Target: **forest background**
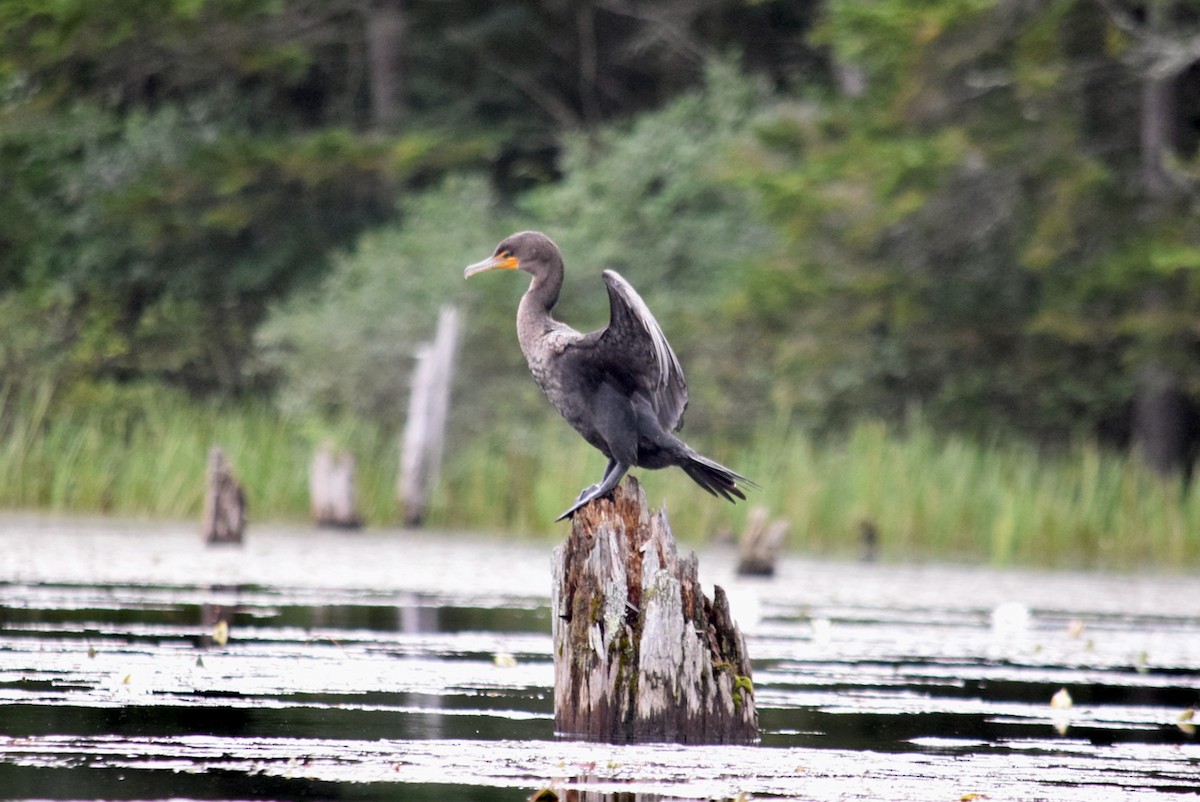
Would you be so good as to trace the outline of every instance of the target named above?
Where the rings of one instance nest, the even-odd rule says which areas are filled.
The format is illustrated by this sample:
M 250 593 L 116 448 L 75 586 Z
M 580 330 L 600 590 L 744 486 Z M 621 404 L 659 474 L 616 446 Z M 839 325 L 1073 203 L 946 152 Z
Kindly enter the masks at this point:
M 686 438 L 763 485 L 752 500 L 791 520 L 793 544 L 815 551 L 853 552 L 860 531 L 877 531 L 883 554 L 1103 566 L 1200 562 L 1200 504 L 1189 490 L 1200 430 L 1200 4 L 1192 0 L 821 0 L 578 0 L 328 0 L 0 0 L 0 505 L 178 516 L 198 514 L 206 447 L 221 441 L 247 485 L 255 517 L 304 516 L 307 461 L 316 443 L 330 438 L 359 458 L 362 503 L 372 523 L 395 521 L 395 460 L 415 347 L 431 337 L 439 305 L 456 303 L 466 319 L 445 465 L 431 525 L 540 532 L 603 463 L 559 421 L 529 379 L 512 328 L 522 281 L 495 274 L 464 284 L 461 271 L 514 229 L 541 228 L 564 248 L 569 272 L 558 316 L 582 329 L 602 326 L 608 313 L 598 271 L 614 267 L 638 287 L 671 339 L 692 381 Z M 681 530 L 699 537 L 741 525 L 746 510 L 697 499 L 684 478 L 659 477 Z

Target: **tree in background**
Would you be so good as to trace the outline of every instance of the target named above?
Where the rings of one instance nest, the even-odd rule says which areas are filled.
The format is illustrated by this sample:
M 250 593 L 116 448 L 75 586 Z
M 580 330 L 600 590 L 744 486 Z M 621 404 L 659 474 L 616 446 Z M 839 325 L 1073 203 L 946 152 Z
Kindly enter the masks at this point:
M 249 371 L 254 333 L 271 302 L 313 282 L 328 269 L 330 254 L 349 245 L 360 233 L 395 218 L 395 201 L 454 169 L 487 166 L 506 193 L 554 179 L 559 135 L 657 106 L 699 80 L 707 57 L 729 46 L 753 44 L 759 66 L 780 81 L 817 61 L 804 39 L 813 12 L 782 2 L 593 2 L 571 5 L 526 0 L 498 3 L 464 0 L 422 4 L 390 0 L 180 0 L 109 3 L 68 0 L 54 3 L 0 3 L 0 213 L 0 305 L 5 309 L 0 370 L 8 381 L 155 378 L 199 391 L 238 392 L 264 376 Z M 34 319 L 48 322 L 34 335 L 25 330 Z
M 599 328 L 608 318 L 608 301 L 600 276 L 602 269 L 615 268 L 636 285 L 678 347 L 682 360 L 706 380 L 693 384 L 694 412 L 688 425 L 721 428 L 722 421 L 752 424 L 751 403 L 739 394 L 737 384 L 748 361 L 732 351 L 721 308 L 748 262 L 770 251 L 774 238 L 747 190 L 729 179 L 730 155 L 749 132 L 768 94 L 761 82 L 743 76 L 731 60 L 711 63 L 704 84 L 632 123 L 569 136 L 558 183 L 505 199 L 480 175 L 454 177 L 402 202 L 402 223 L 365 235 L 320 284 L 276 307 L 258 336 L 266 369 L 285 377 L 281 395 L 292 408 L 325 412 L 350 411 L 385 425 L 400 419 L 407 394 L 406 382 L 416 346 L 431 336 L 439 304 L 454 299 L 468 309 L 461 358 L 462 390 L 456 397 L 454 430 L 477 442 L 489 430 L 527 431 L 545 422 L 545 400 L 530 380 L 515 339 L 514 312 L 526 281 L 463 282 L 462 269 L 516 229 L 543 229 L 563 248 L 569 274 L 555 315 L 579 329 Z
M 603 323 L 603 300 L 587 272 L 616 267 L 643 290 L 692 370 L 714 379 L 696 384 L 698 423 L 740 432 L 773 418 L 829 429 L 868 415 L 901 422 L 914 407 L 944 428 L 1019 431 L 1044 443 L 1095 431 L 1120 442 L 1136 434 L 1152 464 L 1167 470 L 1185 464 L 1200 376 L 1196 368 L 1199 298 L 1200 11 L 1184 0 L 935 0 L 915 6 L 902 0 L 582 2 L 219 0 L 106 2 L 0 3 L 0 382 L 0 392 L 15 385 L 164 380 L 197 393 L 279 389 L 291 403 L 379 416 L 400 390 L 404 356 L 432 299 L 461 291 L 487 319 L 489 341 L 474 344 L 476 379 L 509 372 L 495 331 L 508 329 L 517 286 L 461 289 L 460 264 L 512 228 L 545 227 L 580 271 L 564 292 L 562 314 L 584 327 Z M 736 70 L 721 55 L 741 51 Z
M 1002 426 L 1046 439 L 1126 427 L 1145 365 L 1160 365 L 1179 392 L 1193 399 L 1200 393 L 1195 322 L 1200 311 L 1200 186 L 1194 174 L 1199 111 L 1188 62 L 1169 82 L 1170 118 L 1146 100 L 1145 49 L 1193 41 L 1194 11 L 1182 2 L 1158 6 L 1175 20 L 1176 39 L 1138 38 L 1125 23 L 1142 12 L 1070 0 L 1041 4 L 944 0 L 914 9 L 906 3 L 830 0 L 820 36 L 829 44 L 842 81 L 841 94 L 784 106 L 763 134 L 751 166 L 771 214 L 792 245 L 749 280 L 745 295 L 745 318 L 774 341 L 774 368 L 793 388 L 779 395 L 827 423 L 873 413 L 899 420 L 915 404 L 942 425 L 976 430 Z M 1157 192 L 1146 179 L 1164 169 L 1172 175 L 1170 191 Z
M 1153 232 L 1144 254 L 1146 277 L 1141 299 L 1145 318 L 1154 327 L 1144 332 L 1151 345 L 1141 357 L 1133 421 L 1135 436 L 1147 463 L 1163 474 L 1180 468 L 1190 472 L 1200 438 L 1200 407 L 1195 400 L 1200 384 L 1190 377 L 1196 357 L 1194 326 L 1184 319 L 1166 326 L 1154 324 L 1180 312 L 1172 295 L 1179 283 L 1192 284 L 1185 274 L 1200 268 L 1200 225 L 1175 231 L 1174 217 L 1191 214 L 1193 223 L 1200 191 L 1200 171 L 1186 168 L 1188 160 L 1195 164 L 1200 136 L 1200 9 L 1193 4 L 1162 2 L 1135 5 L 1111 1 L 1102 3 L 1110 24 L 1122 34 L 1120 58 L 1141 86 L 1141 97 L 1137 112 L 1140 153 L 1140 181 L 1141 215 Z
M 331 249 L 349 242 L 360 230 L 388 218 L 399 182 L 426 167 L 433 143 L 426 139 L 372 140 L 356 133 L 352 111 L 340 108 L 339 95 L 320 98 L 318 76 L 348 36 L 347 24 L 335 9 L 313 17 L 305 7 L 253 1 L 241 3 L 4 4 L 0 9 L 6 91 L 0 133 L 0 179 L 6 186 L 0 225 L 0 288 L 5 304 L 53 322 L 34 337 L 14 331 L 4 339 L 25 342 L 0 356 L 7 380 L 37 376 L 62 384 L 89 377 L 166 379 L 196 390 L 234 391 L 244 386 L 251 336 L 270 300 L 318 276 Z M 21 320 L 7 317 L 2 326 L 25 329 Z

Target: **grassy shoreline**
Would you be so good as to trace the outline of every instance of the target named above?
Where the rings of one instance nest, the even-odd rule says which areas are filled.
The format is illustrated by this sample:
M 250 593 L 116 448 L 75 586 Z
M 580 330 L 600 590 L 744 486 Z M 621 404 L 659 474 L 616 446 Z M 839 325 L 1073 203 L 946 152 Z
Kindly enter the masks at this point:
M 680 538 L 697 544 L 722 531 L 739 531 L 752 504 L 792 521 L 789 548 L 806 553 L 852 557 L 859 552 L 859 528 L 868 521 L 877 529 L 883 559 L 933 559 L 1043 566 L 1176 569 L 1200 565 L 1200 498 L 1177 483 L 1162 481 L 1131 460 L 1083 442 L 1049 458 L 1017 442 L 982 445 L 964 438 L 940 436 L 920 422 L 899 437 L 877 423 L 862 423 L 845 437 L 823 443 L 783 426 L 742 443 L 693 445 L 760 483 L 747 504 L 729 505 L 705 495 L 679 471 L 636 472 L 655 508 L 668 499 L 672 525 Z M 399 518 L 394 493 L 398 446 L 395 434 L 362 422 L 340 421 L 320 425 L 290 418 L 268 403 L 202 404 L 154 392 L 131 398 L 86 399 L 50 409 L 48 397 L 0 398 L 0 507 L 174 518 L 198 518 L 202 499 L 205 458 L 210 444 L 221 444 L 246 488 L 253 520 L 302 520 L 308 515 L 307 469 L 315 444 L 329 438 L 357 457 L 359 506 L 370 524 L 394 524 Z M 429 527 L 560 536 L 566 526 L 552 521 L 603 469 L 603 459 L 555 419 L 524 437 L 497 435 L 450 451 L 430 510 Z

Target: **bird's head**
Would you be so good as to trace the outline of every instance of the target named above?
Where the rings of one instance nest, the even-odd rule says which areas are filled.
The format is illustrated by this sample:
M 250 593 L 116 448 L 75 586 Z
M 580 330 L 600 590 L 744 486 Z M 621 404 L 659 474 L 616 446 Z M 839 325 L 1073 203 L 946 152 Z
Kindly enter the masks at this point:
M 477 273 L 500 269 L 511 270 L 520 269 L 535 275 L 539 275 L 554 265 L 558 265 L 561 271 L 561 254 L 557 246 L 544 234 L 534 231 L 526 231 L 510 235 L 496 247 L 491 257 L 467 267 L 464 272 L 464 278 L 469 278 Z

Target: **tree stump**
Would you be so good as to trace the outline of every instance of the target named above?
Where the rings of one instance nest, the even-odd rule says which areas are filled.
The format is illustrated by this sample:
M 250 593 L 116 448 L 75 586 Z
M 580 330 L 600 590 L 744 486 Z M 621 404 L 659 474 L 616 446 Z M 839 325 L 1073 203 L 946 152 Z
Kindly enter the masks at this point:
M 552 625 L 555 672 L 555 726 L 561 736 L 608 742 L 747 743 L 758 739 L 758 726 L 749 661 L 742 636 L 733 623 L 724 591 L 716 586 L 711 602 L 700 590 L 696 555 L 680 558 L 664 510 L 651 515 L 646 511 L 644 492 L 631 476 L 614 493 L 613 500 L 601 499 L 576 512 L 568 540 L 555 549 L 553 558 Z
M 434 341 L 418 347 L 416 365 L 412 375 L 410 400 L 402 441 L 397 489 L 398 498 L 403 507 L 403 518 L 405 526 L 419 526 L 424 520 L 430 493 L 435 485 L 443 453 L 443 447 L 460 325 L 457 310 L 450 306 L 443 306 L 439 314 L 437 330 Z
M 318 526 L 349 529 L 361 527 L 362 520 L 356 509 L 354 485 L 356 465 L 353 456 L 335 451 L 331 444 L 325 442 L 316 452 L 310 464 L 309 479 L 311 517 Z
M 208 487 L 205 497 L 202 528 L 204 538 L 208 544 L 229 543 L 241 544 L 245 525 L 246 498 L 242 487 L 235 478 L 222 450 L 216 445 L 210 449 L 208 463 Z
M 769 520 L 766 507 L 758 506 L 751 510 L 744 530 L 739 542 L 739 559 L 736 571 L 739 575 L 750 576 L 774 576 L 776 564 L 789 528 L 789 523 L 783 519 Z

